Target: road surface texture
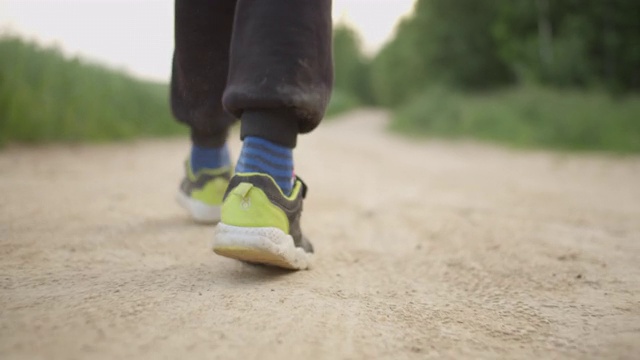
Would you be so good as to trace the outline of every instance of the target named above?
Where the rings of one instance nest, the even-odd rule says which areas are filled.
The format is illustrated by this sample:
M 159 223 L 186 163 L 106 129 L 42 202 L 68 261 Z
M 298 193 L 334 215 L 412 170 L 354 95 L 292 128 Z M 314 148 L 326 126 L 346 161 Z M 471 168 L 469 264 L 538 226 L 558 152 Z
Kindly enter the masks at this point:
M 209 250 L 214 228 L 192 224 L 174 200 L 188 143 L 185 139 L 139 141 L 125 144 L 10 147 L 0 152 L 0 353 L 1 359 L 214 359 L 529 358 L 638 358 L 640 351 L 640 158 L 511 150 L 468 142 L 413 141 L 384 132 L 387 113 L 365 109 L 324 124 L 318 131 L 301 139 L 296 155 L 297 170 L 310 186 L 302 224 L 318 250 L 313 270 L 294 273 L 245 264 L 217 256 Z M 233 137 L 232 148 L 237 155 L 240 143 Z

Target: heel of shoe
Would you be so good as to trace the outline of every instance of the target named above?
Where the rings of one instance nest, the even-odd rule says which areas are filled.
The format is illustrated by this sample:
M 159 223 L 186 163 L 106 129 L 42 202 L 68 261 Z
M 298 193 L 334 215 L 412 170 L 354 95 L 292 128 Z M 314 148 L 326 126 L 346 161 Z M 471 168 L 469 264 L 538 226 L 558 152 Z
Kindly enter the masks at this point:
M 240 227 L 219 223 L 216 228 L 213 246 L 213 251 L 219 255 L 251 263 L 257 263 L 295 270 L 300 270 L 309 268 L 312 258 L 312 254 L 306 252 L 301 248 L 295 246 L 293 238 L 278 228 L 268 227 Z

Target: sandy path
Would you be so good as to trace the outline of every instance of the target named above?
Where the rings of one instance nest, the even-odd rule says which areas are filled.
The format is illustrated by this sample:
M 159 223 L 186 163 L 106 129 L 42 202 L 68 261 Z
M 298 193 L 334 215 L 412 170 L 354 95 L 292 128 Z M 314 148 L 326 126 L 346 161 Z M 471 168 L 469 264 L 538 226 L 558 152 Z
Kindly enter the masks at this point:
M 173 200 L 187 146 L 186 140 L 162 140 L 110 145 L 9 148 L 0 153 L 0 358 L 69 359 L 89 358 L 233 358 L 252 359 L 327 358 L 331 359 L 459 357 L 510 358 L 584 357 L 635 358 L 640 354 L 640 158 L 612 158 L 600 155 L 561 155 L 543 152 L 515 152 L 485 145 L 436 141 L 415 143 L 382 132 L 386 114 L 374 111 L 360 111 L 324 125 L 314 135 L 304 137 L 296 154 L 298 171 L 311 187 L 302 222 L 319 253 L 313 271 L 289 273 L 241 264 L 210 253 L 211 228 L 191 224 Z

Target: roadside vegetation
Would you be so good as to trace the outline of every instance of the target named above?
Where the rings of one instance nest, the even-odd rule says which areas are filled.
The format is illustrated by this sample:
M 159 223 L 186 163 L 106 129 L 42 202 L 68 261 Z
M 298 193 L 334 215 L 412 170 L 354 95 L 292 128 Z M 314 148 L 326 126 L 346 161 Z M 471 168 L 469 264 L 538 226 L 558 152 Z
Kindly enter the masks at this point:
M 600 150 L 621 153 L 640 153 L 640 34 L 637 23 L 640 12 L 640 2 L 633 0 L 417 0 L 412 14 L 401 21 L 392 39 L 373 57 L 364 55 L 358 34 L 346 24 L 337 24 L 334 30 L 335 87 L 327 112 L 328 117 L 362 106 L 375 106 L 390 109 L 392 113 L 391 129 L 412 136 L 459 138 L 472 138 L 523 147 L 539 147 L 572 150 Z M 40 47 L 13 37 L 0 38 L 0 142 L 98 141 L 146 136 L 160 136 L 186 133 L 186 129 L 174 121 L 169 110 L 167 85 L 136 80 L 125 74 L 77 59 L 67 59 L 56 49 Z
M 499 142 L 521 147 L 543 147 L 578 150 L 600 150 L 624 153 L 640 152 L 640 36 L 637 23 L 640 12 L 640 2 L 629 0 L 606 1 L 602 0 L 418 0 L 412 14 L 400 23 L 393 38 L 372 58 L 363 57 L 356 34 L 344 25 L 337 26 L 335 37 L 337 87 L 351 93 L 362 104 L 390 108 L 393 113 L 392 129 L 412 136 L 470 138 Z
M 0 142 L 14 141 L 31 143 L 61 141 L 69 142 L 84 141 L 100 141 L 116 139 L 126 139 L 139 136 L 160 136 L 186 133 L 185 129 L 174 122 L 169 111 L 166 85 L 133 79 L 125 74 L 77 59 L 66 59 L 58 49 L 41 47 L 14 37 L 0 38 Z

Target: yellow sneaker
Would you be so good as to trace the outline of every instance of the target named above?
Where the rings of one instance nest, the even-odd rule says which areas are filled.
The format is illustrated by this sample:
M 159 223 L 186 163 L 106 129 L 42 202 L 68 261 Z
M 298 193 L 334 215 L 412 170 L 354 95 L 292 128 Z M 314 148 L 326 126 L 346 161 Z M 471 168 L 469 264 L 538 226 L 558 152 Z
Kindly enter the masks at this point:
M 297 177 L 291 195 L 285 196 L 273 178 L 266 174 L 254 173 L 240 173 L 234 175 L 229 184 L 221 210 L 221 221 L 216 227 L 213 251 L 219 255 L 247 262 L 263 264 L 298 270 L 309 268 L 314 250 L 312 244 L 303 236 L 300 226 L 303 199 L 306 195 L 307 186 Z
M 224 194 L 232 174 L 232 169 L 230 166 L 214 169 L 203 169 L 194 174 L 191 168 L 190 161 L 185 161 L 186 174 L 180 186 L 177 197 L 178 203 L 188 211 L 191 216 L 196 222 L 203 223 L 217 223 L 220 219 L 221 206 L 223 201 Z

